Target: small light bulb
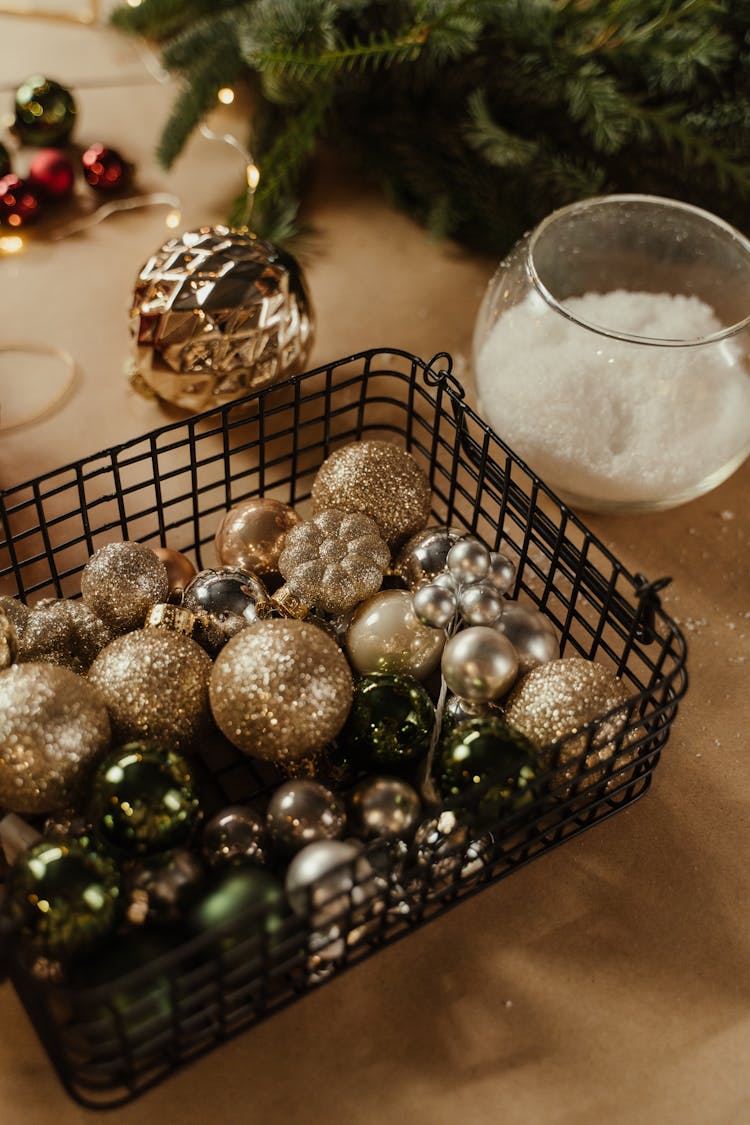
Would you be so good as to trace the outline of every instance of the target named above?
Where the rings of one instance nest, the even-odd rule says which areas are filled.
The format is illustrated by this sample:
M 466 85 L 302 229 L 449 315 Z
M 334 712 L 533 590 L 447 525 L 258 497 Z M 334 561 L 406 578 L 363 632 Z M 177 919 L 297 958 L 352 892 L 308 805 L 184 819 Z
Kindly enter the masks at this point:
M 226 87 L 219 89 L 217 96 L 219 101 L 224 105 L 228 105 L 232 104 L 235 98 L 235 94 L 232 88 Z
M 248 188 L 252 191 L 255 191 L 258 185 L 260 178 L 260 171 L 256 164 L 247 164 L 246 175 Z
M 169 212 L 165 220 L 166 226 L 170 229 L 176 229 L 179 225 L 181 221 L 181 212 L 176 209 Z
M 23 249 L 24 243 L 22 238 L 16 234 L 8 236 L 0 237 L 0 251 L 9 254 L 14 254 L 19 252 Z
M 143 0 L 127 0 L 128 5 L 132 8 L 138 8 L 141 4 Z

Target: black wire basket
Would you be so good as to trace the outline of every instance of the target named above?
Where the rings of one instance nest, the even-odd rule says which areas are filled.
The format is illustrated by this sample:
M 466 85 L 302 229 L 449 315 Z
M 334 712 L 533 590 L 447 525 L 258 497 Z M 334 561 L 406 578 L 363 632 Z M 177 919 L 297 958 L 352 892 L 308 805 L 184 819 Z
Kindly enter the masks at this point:
M 365 351 L 222 407 L 173 424 L 0 493 L 0 592 L 30 599 L 78 596 L 81 570 L 92 552 L 116 538 L 168 546 L 188 554 L 199 568 L 212 564 L 214 531 L 228 508 L 247 498 L 269 494 L 304 511 L 317 467 L 335 448 L 351 440 L 385 438 L 405 445 L 427 472 L 432 488 L 434 522 L 466 530 L 510 557 L 517 567 L 513 597 L 522 594 L 548 616 L 560 635 L 562 656 L 580 655 L 607 664 L 630 690 L 630 698 L 617 724 L 594 723 L 548 750 L 549 767 L 522 805 L 508 807 L 502 818 L 489 824 L 476 815 L 480 793 L 461 801 L 461 810 L 436 810 L 422 832 L 420 849 L 373 848 L 328 895 L 311 892 L 307 919 L 290 916 L 272 931 L 261 913 L 247 909 L 220 928 L 151 948 L 136 968 L 103 984 L 60 982 L 29 963 L 10 942 L 7 971 L 68 1092 L 86 1107 L 103 1108 L 123 1104 L 185 1064 L 481 889 L 632 803 L 646 791 L 687 683 L 685 639 L 660 606 L 658 591 L 667 582 L 630 574 L 469 407 L 444 352 L 427 362 L 402 352 Z M 205 813 L 239 802 L 261 801 L 274 784 L 274 776 L 222 740 L 214 740 L 197 753 Z

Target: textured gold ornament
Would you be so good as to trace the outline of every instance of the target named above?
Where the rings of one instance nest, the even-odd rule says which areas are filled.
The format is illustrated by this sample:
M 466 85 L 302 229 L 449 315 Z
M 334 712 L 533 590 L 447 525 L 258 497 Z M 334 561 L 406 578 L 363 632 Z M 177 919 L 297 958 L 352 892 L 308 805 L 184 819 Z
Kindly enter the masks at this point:
M 208 682 L 212 666 L 210 658 L 195 641 L 177 632 L 158 628 L 146 628 L 116 638 L 97 657 L 89 671 L 89 680 L 98 691 L 109 712 L 116 741 L 150 740 L 165 748 L 178 751 L 188 749 L 205 733 L 209 725 Z
M 332 508 L 321 511 L 311 520 L 300 524 L 289 531 L 279 559 L 279 569 L 294 594 L 320 611 L 333 614 L 345 612 L 378 590 L 390 560 L 390 552 L 374 520 L 361 513 L 348 513 Z
M 0 671 L 6 669 L 16 661 L 18 650 L 18 639 L 15 625 L 9 614 L 0 606 Z
M 628 691 L 611 670 L 596 662 L 577 657 L 549 661 L 522 677 L 509 696 L 504 708 L 505 720 L 521 731 L 542 750 L 558 740 L 576 734 L 580 729 L 626 703 L 629 697 Z M 616 751 L 612 741 L 625 727 L 628 713 L 624 708 L 608 718 L 594 736 L 592 747 L 585 759 L 586 770 L 608 761 Z M 561 746 L 559 760 L 561 768 L 555 775 L 554 784 L 559 785 L 573 780 L 580 772 L 580 759 L 586 749 L 586 734 L 571 739 Z M 626 748 L 635 735 L 634 731 L 623 740 L 625 749 L 618 754 L 616 767 L 627 764 L 635 758 L 637 750 Z M 595 771 L 585 779 L 584 785 L 592 785 L 602 777 L 602 771 Z M 552 765 L 551 757 L 548 751 L 541 759 L 545 766 Z
M 75 801 L 89 766 L 109 744 L 110 724 L 105 707 L 86 680 L 67 669 L 50 664 L 18 664 L 0 673 L 0 806 L 17 813 L 32 814 L 48 812 Z
M 270 619 L 253 624 L 229 641 L 218 656 L 211 677 L 210 692 L 211 706 L 216 723 L 231 742 L 246 753 L 284 766 L 312 756 L 337 735 L 347 718 L 352 699 L 352 678 L 348 663 L 338 646 L 323 630 L 303 620 Z
M 166 569 L 150 548 L 135 542 L 114 542 L 104 546 L 94 554 L 84 568 L 81 578 L 82 597 L 86 605 L 109 626 L 113 633 L 121 633 L 140 628 L 150 607 L 154 604 L 167 601 L 169 591 L 169 582 Z
M 218 557 L 223 565 L 247 570 L 261 577 L 277 573 L 279 556 L 283 547 L 286 533 L 300 522 L 300 518 L 291 506 L 272 498 L 256 497 L 234 506 L 226 514 L 216 533 L 215 541 Z
M 267 385 L 301 368 L 312 344 L 314 323 L 302 273 L 294 257 L 249 232 L 216 225 L 185 233 L 166 242 L 142 268 L 136 283 L 131 310 L 131 324 L 137 372 L 161 399 L 192 410 L 223 403 Z
M 0 607 L 8 616 L 15 627 L 17 638 L 20 639 L 25 630 L 30 612 L 29 608 L 17 598 L 3 595 L 0 598 Z
M 112 638 L 111 630 L 84 602 L 65 599 L 46 600 L 34 606 L 29 615 L 24 633 L 19 643 L 19 661 L 24 662 L 42 662 L 60 665 L 80 674 L 84 674 L 98 653 Z
M 425 526 L 430 514 L 431 492 L 428 479 L 414 459 L 406 450 L 389 442 L 374 440 L 349 444 L 334 452 L 319 469 L 312 487 L 313 508 L 316 513 L 330 507 L 349 512 L 363 512 L 375 521 L 392 550 L 396 549 L 409 537 Z

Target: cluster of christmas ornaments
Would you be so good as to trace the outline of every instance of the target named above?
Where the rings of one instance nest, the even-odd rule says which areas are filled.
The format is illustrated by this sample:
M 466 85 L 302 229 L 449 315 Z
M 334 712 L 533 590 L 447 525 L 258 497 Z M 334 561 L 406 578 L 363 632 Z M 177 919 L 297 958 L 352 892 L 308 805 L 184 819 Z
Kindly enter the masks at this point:
M 330 455 L 315 478 L 309 519 L 272 497 L 247 500 L 228 511 L 215 536 L 220 565 L 200 572 L 179 552 L 127 542 L 109 543 L 94 554 L 82 572 L 80 600 L 44 600 L 30 609 L 15 599 L 0 598 L 0 801 L 0 837 L 14 862 L 7 879 L 5 911 L 32 955 L 68 965 L 127 926 L 195 934 L 256 909 L 267 949 L 294 918 L 307 927 L 311 968 L 325 975 L 351 941 L 491 867 L 498 828 L 539 796 L 540 777 L 559 794 L 585 768 L 590 782 L 604 774 L 627 721 L 627 691 L 608 668 L 580 657 L 560 659 L 558 638 L 542 613 L 507 598 L 516 574 L 511 560 L 451 528 L 428 526 L 431 494 L 426 476 L 408 452 L 386 441 L 353 442 Z M 218 732 L 242 754 L 278 769 L 263 803 L 207 811 L 190 755 Z M 636 753 L 625 743 L 617 767 Z M 594 738 L 582 727 L 603 718 Z M 556 757 L 549 745 L 568 737 Z
M 12 132 L 19 145 L 38 149 L 29 162 L 27 173 L 22 177 L 13 172 L 9 150 L 0 142 L 0 224 L 16 230 L 38 219 L 48 204 L 58 203 L 70 197 L 74 187 L 77 162 L 84 182 L 98 194 L 116 193 L 128 185 L 130 172 L 129 165 L 115 149 L 100 143 L 91 144 L 78 154 L 71 149 L 71 138 L 77 116 L 76 102 L 71 92 L 59 83 L 38 74 L 27 79 L 16 91 Z

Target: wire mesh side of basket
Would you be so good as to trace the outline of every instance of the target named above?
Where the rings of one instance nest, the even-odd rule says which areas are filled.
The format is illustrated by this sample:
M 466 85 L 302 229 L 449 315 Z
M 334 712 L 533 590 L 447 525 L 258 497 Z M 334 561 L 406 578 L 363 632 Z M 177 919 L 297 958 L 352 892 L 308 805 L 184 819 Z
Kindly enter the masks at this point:
M 0 494 L 0 592 L 31 598 L 78 595 L 80 571 L 93 550 L 114 539 L 135 539 L 184 551 L 201 567 L 214 563 L 213 537 L 226 508 L 255 495 L 272 495 L 305 511 L 315 470 L 333 449 L 349 441 L 376 437 L 399 441 L 418 459 L 432 482 L 434 522 L 465 529 L 511 557 L 518 569 L 512 596 L 524 596 L 548 615 L 560 633 L 562 656 L 579 654 L 609 664 L 633 694 L 605 744 L 595 723 L 551 750 L 549 767 L 525 805 L 503 809 L 502 820 L 476 828 L 479 793 L 463 804 L 458 828 L 447 819 L 437 828 L 435 850 L 418 858 L 379 851 L 367 872 L 350 872 L 350 892 L 334 903 L 310 903 L 310 923 L 290 917 L 271 939 L 261 919 L 243 914 L 226 929 L 178 945 L 127 978 L 99 988 L 65 988 L 37 979 L 20 959 L 11 967 L 15 985 L 65 1085 L 78 1100 L 92 1106 L 119 1105 L 183 1064 L 475 892 L 628 805 L 646 790 L 686 684 L 684 639 L 660 607 L 654 585 L 629 573 L 467 406 L 445 356 L 428 363 L 404 353 L 369 351 L 334 363 L 225 407 L 173 424 Z M 207 810 L 256 798 L 269 789 L 269 774 L 222 741 L 200 748 Z

